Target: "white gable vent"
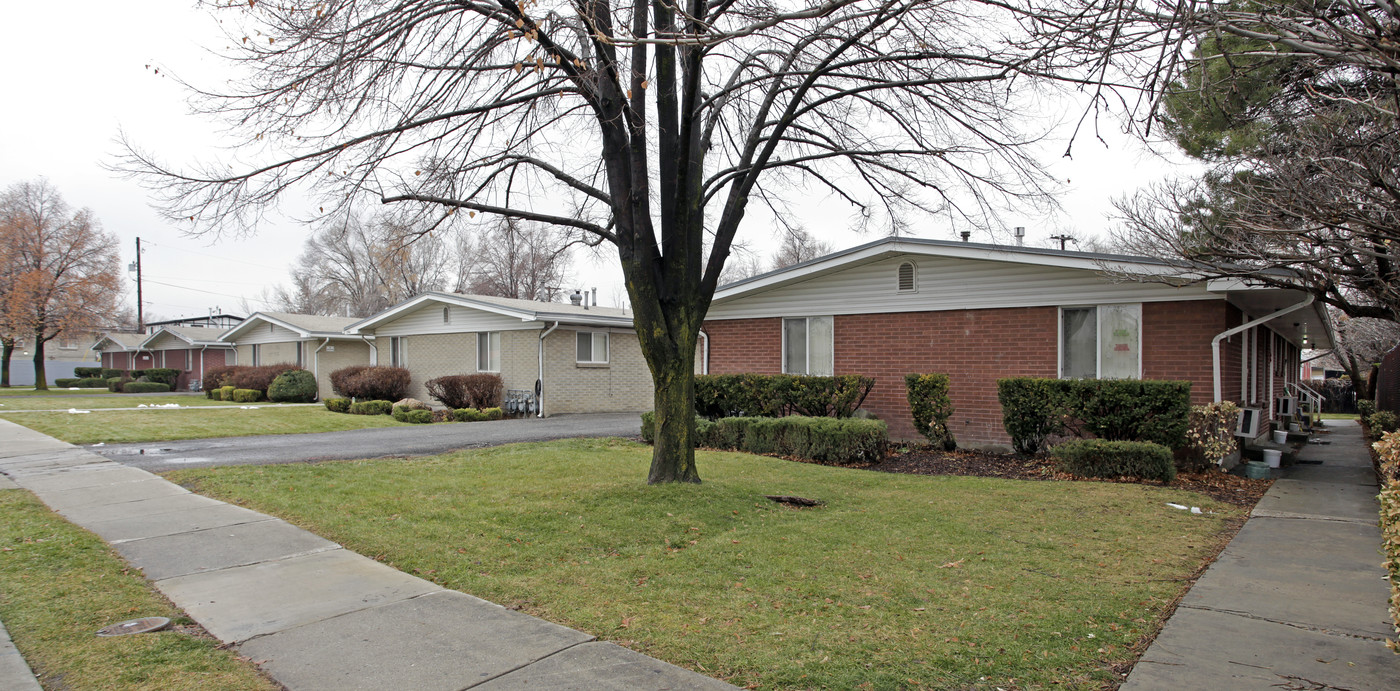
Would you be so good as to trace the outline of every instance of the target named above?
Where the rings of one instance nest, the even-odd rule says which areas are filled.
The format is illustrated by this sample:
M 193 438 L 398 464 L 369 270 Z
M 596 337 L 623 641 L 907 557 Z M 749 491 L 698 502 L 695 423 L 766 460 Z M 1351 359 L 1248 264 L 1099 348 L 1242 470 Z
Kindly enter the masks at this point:
M 913 292 L 917 289 L 916 280 L 916 269 L 915 265 L 911 260 L 900 264 L 897 271 L 897 292 Z

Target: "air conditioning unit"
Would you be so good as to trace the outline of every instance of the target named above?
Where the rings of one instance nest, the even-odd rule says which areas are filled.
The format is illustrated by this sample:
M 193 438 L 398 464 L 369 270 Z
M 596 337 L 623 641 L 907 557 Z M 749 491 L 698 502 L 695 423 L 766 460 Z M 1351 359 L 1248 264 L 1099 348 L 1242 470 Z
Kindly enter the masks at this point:
M 1276 403 L 1276 411 L 1278 416 L 1294 416 L 1297 412 L 1297 401 L 1296 397 L 1287 396 L 1277 398 Z
M 1236 436 L 1251 439 L 1259 437 L 1261 433 L 1261 428 L 1263 420 L 1262 409 L 1254 408 L 1241 408 L 1238 416 L 1236 428 L 1234 434 Z

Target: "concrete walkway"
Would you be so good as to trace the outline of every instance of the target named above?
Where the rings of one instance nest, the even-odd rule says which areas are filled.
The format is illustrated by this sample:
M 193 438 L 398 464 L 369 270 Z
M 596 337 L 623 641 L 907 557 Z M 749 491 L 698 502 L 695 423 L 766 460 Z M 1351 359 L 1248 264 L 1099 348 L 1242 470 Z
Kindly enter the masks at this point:
M 1385 647 L 1384 640 L 1395 633 L 1387 611 L 1388 585 L 1381 563 L 1376 480 L 1360 429 L 1354 421 L 1326 421 L 1329 434 L 1315 436 L 1332 443 L 1302 447 L 1298 464 L 1285 469 L 1241 530 L 1188 594 L 1120 689 L 1127 691 L 1195 689 L 1301 689 L 1392 690 L 1400 688 L 1400 658 Z
M 402 689 L 456 691 L 462 689 L 733 689 L 728 685 L 589 636 L 408 575 L 269 516 L 199 496 L 146 471 L 126 466 L 0 419 L 0 472 L 73 522 L 101 536 L 179 607 L 221 641 L 232 644 L 288 689 Z M 11 688 L 1 676 L 0 687 Z

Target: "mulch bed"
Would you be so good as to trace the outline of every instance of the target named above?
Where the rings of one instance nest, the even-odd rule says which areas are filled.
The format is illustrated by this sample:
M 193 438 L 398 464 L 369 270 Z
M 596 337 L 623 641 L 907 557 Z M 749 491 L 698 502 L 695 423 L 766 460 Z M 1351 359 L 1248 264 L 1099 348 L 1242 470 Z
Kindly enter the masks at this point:
M 1220 501 L 1251 509 L 1272 484 L 1272 480 L 1252 480 L 1215 470 L 1193 473 L 1181 473 L 1169 486 L 1157 481 L 1145 481 L 1134 478 L 1081 478 L 1059 472 L 1048 458 L 963 450 L 947 452 L 925 447 L 891 455 L 876 465 L 868 466 L 869 470 L 885 472 L 927 475 L 955 475 L 1012 479 L 1102 482 L 1123 482 L 1176 488 L 1199 492 Z

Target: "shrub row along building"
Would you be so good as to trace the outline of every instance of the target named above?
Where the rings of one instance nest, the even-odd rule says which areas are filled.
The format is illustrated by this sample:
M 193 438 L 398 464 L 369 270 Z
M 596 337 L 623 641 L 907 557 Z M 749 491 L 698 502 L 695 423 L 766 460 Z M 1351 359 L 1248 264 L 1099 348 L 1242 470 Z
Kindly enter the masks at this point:
M 907 373 L 942 372 L 950 374 L 954 434 L 962 446 L 1006 445 L 995 382 L 1004 376 L 1173 379 L 1191 381 L 1193 403 L 1229 399 L 1272 418 L 1280 400 L 1307 394 L 1299 380 L 1301 349 L 1331 347 L 1331 331 L 1323 309 L 1300 291 L 1264 287 L 1237 280 L 1195 280 L 1152 258 L 904 238 L 886 238 L 722 287 L 713 299 L 697 354 L 697 373 L 859 374 L 876 378 L 876 386 L 864 407 L 889 423 L 893 438 L 915 438 L 902 381 Z M 431 291 L 363 320 L 263 312 L 215 335 L 189 327 L 168 327 L 134 340 L 116 333 L 98 343 L 105 367 L 184 366 L 183 387 L 213 365 L 295 363 L 315 373 L 323 396 L 330 395 L 329 372 L 353 364 L 390 364 L 406 367 L 413 376 L 413 397 L 429 400 L 423 383 L 440 375 L 499 373 L 509 394 L 541 414 L 649 410 L 653 386 L 627 311 L 586 304 L 560 304 Z

